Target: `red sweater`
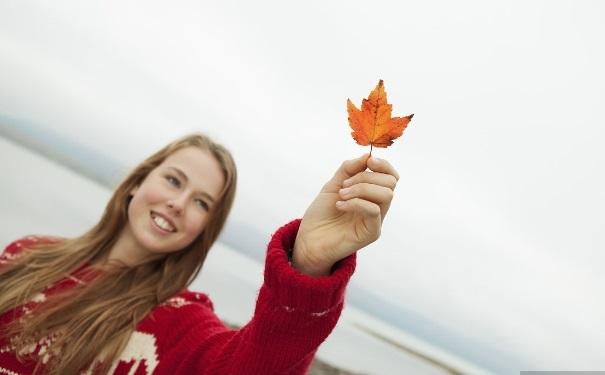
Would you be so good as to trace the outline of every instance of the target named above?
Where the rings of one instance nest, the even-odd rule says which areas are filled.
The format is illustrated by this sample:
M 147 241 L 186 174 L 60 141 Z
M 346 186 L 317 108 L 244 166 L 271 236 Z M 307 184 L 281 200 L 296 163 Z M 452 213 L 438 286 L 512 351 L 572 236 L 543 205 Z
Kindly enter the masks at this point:
M 228 374 L 264 375 L 277 374 L 306 374 L 319 346 L 333 330 L 342 311 L 346 286 L 355 269 L 355 254 L 336 264 L 331 276 L 314 279 L 300 273 L 289 265 L 286 250 L 292 248 L 300 222 L 295 220 L 280 228 L 272 237 L 267 250 L 264 278 L 256 304 L 254 315 L 249 323 L 237 331 L 230 329 L 214 314 L 212 303 L 205 294 L 188 291 L 180 293 L 154 309 L 150 315 L 141 321 L 126 348 L 113 368 L 113 374 L 135 375 L 146 374 L 188 375 L 195 374 L 219 375 Z M 32 374 L 35 363 L 18 363 L 8 340 L 0 337 L 0 374 L 17 375 Z M 9 245 L 0 259 L 0 265 L 24 247 L 30 246 L 39 239 L 29 237 Z M 0 315 L 0 325 L 7 323 L 9 317 Z M 41 344 L 35 350 L 39 350 L 45 345 Z

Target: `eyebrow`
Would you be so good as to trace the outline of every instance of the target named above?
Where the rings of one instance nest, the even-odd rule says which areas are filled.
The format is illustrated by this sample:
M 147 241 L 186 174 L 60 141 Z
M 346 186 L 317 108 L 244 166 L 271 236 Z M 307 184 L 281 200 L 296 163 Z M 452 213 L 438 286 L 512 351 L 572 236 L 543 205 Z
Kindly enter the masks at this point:
M 176 173 L 181 178 L 186 182 L 190 181 L 188 177 L 182 170 L 177 167 L 172 166 L 168 166 L 168 170 L 169 169 Z M 202 191 L 200 193 L 208 199 L 212 203 L 216 203 L 216 199 L 206 192 Z

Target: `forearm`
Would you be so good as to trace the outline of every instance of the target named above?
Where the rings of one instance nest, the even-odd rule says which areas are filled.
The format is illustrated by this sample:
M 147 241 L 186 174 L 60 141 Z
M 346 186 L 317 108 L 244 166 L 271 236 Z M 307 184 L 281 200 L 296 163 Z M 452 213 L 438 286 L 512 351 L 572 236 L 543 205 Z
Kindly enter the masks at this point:
M 259 293 L 254 315 L 251 321 L 238 332 L 226 346 L 224 352 L 228 353 L 230 372 L 245 369 L 250 373 L 279 374 L 277 373 L 304 374 L 318 348 L 326 339 L 335 327 L 343 308 L 346 287 L 354 271 L 356 262 L 355 254 L 346 258 L 336 264 L 330 276 L 315 278 L 302 274 L 288 263 L 287 249 L 292 248 L 300 222 L 296 220 L 279 229 L 273 236 L 268 248 L 265 269 L 265 281 Z
M 177 369 L 176 373 L 223 374 L 257 374 L 261 375 L 280 374 L 305 374 L 318 348 L 334 329 L 343 308 L 346 287 L 355 268 L 355 255 L 346 258 L 336 264 L 330 276 L 314 278 L 302 274 L 290 265 L 286 249 L 291 249 L 300 221 L 294 221 L 281 228 L 274 234 L 268 247 L 265 269 L 265 278 L 257 299 L 254 315 L 249 323 L 238 330 L 228 330 L 208 308 L 207 312 L 196 310 L 198 315 L 175 320 L 171 331 L 174 336 L 173 342 L 168 344 L 171 349 L 173 362 Z

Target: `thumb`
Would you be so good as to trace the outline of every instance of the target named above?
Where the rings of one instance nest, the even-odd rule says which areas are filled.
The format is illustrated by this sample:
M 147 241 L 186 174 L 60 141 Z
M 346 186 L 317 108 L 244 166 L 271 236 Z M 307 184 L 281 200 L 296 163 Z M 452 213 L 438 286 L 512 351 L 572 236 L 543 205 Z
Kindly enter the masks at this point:
M 337 171 L 334 176 L 333 180 L 337 183 L 341 183 L 345 180 L 367 169 L 367 163 L 370 156 L 370 153 L 366 153 L 361 156 L 357 158 L 349 160 L 344 161 L 341 166 Z

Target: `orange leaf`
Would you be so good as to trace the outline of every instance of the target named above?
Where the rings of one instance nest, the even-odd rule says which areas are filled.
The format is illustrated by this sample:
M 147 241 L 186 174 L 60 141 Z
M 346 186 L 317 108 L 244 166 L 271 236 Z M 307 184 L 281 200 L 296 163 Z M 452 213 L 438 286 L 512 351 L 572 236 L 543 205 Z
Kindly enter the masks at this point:
M 392 111 L 392 104 L 387 103 L 387 95 L 384 89 L 384 84 L 382 78 L 373 91 L 371 91 L 367 99 L 362 100 L 361 111 L 352 103 L 350 99 L 347 100 L 347 108 L 349 125 L 353 130 L 351 134 L 355 141 L 360 145 L 365 146 L 370 145 L 370 155 L 373 147 L 385 148 L 393 144 L 393 140 L 401 136 L 403 132 L 412 118 L 413 114 L 403 117 L 391 117 Z

